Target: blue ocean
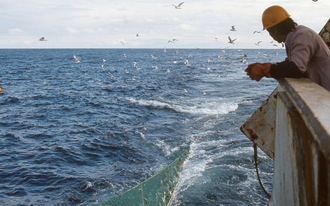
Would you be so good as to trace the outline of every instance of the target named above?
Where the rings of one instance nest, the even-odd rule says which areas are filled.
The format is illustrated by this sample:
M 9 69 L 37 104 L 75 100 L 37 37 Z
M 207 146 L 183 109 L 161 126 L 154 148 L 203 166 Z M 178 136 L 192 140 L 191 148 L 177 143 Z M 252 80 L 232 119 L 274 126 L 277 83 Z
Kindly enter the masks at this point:
M 30 206 L 43 205 L 95 205 L 124 192 L 157 173 L 174 160 L 174 154 L 184 148 L 190 149 L 188 156 L 183 165 L 183 169 L 171 205 L 175 206 L 256 205 L 267 205 L 268 198 L 260 187 L 255 170 L 253 155 L 253 144 L 239 129 L 277 86 L 277 80 L 264 78 L 259 82 L 250 80 L 244 71 L 249 63 L 260 62 L 275 62 L 285 60 L 285 49 L 258 50 L 254 49 L 72 49 L 0 49 L 0 84 L 5 90 L 0 96 L 0 205 Z M 259 168 L 262 180 L 267 190 L 272 192 L 273 170 L 273 161 L 259 149 Z

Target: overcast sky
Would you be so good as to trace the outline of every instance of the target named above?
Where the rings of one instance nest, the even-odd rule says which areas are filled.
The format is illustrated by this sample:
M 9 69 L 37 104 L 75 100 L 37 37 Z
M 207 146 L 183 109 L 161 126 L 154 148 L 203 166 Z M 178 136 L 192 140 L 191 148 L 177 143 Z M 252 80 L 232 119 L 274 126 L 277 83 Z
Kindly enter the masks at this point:
M 330 0 L 320 0 L 316 2 L 309 0 L 198 0 L 185 0 L 180 9 L 176 9 L 172 4 L 177 5 L 183 1 L 178 0 L 69 0 L 0 0 L 0 48 L 227 48 L 274 48 L 278 45 L 271 44 L 272 39 L 266 31 L 252 34 L 256 31 L 262 31 L 261 16 L 264 10 L 271 5 L 281 5 L 288 11 L 293 19 L 298 23 L 309 27 L 318 33 L 329 19 L 330 15 Z M 233 45 L 228 43 L 228 36 L 236 40 Z M 232 25 L 235 25 L 236 31 L 230 31 Z M 45 37 L 46 41 L 39 41 L 40 37 Z M 172 43 L 168 40 L 178 39 Z M 255 44 L 260 41 L 259 46 Z

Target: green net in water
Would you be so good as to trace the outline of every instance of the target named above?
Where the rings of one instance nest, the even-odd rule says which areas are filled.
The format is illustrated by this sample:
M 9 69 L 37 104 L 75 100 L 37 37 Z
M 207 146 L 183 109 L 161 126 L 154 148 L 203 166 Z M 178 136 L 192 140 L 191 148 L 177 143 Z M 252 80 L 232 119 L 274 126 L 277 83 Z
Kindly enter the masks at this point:
M 184 150 L 179 153 L 177 158 L 170 164 L 165 168 L 153 176 L 136 186 L 125 192 L 102 203 L 98 206 L 166 206 L 170 201 L 179 178 L 179 175 L 182 170 L 182 165 L 188 154 L 188 150 Z

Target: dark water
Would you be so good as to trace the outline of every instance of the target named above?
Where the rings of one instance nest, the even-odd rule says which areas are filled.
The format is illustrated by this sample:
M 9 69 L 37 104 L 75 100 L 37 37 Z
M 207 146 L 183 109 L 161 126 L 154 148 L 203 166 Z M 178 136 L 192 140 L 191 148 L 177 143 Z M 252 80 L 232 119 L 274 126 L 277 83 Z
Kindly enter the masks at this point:
M 156 173 L 173 161 L 173 153 L 187 146 L 190 150 L 189 159 L 184 163 L 184 167 L 172 205 L 265 205 L 268 201 L 267 197 L 260 188 L 254 168 L 252 143 L 240 132 L 239 128 L 276 87 L 277 81 L 270 79 L 264 79 L 258 83 L 249 79 L 243 71 L 248 63 L 259 62 L 279 61 L 284 59 L 284 50 L 215 50 L 193 49 L 180 50 L 146 49 L 83 49 L 13 50 L 1 49 L 0 54 L 0 84 L 6 91 L 0 95 L 0 205 L 94 205 L 123 192 Z M 264 153 L 259 154 L 261 175 L 267 189 L 271 191 L 273 168 L 272 162 Z M 73 56 L 81 57 L 80 63 L 74 63 Z

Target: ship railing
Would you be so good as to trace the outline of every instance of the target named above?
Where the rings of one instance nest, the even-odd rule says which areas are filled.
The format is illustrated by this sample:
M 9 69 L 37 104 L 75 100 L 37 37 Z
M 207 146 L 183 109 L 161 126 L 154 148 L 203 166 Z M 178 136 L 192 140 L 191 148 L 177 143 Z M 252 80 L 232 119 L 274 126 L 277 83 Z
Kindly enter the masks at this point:
M 330 92 L 318 85 L 308 79 L 296 79 L 286 78 L 279 80 L 279 86 L 275 90 L 256 112 L 242 125 L 241 131 L 270 157 L 274 160 L 274 176 L 273 181 L 272 196 L 270 200 L 270 205 L 330 205 L 330 133 Z

